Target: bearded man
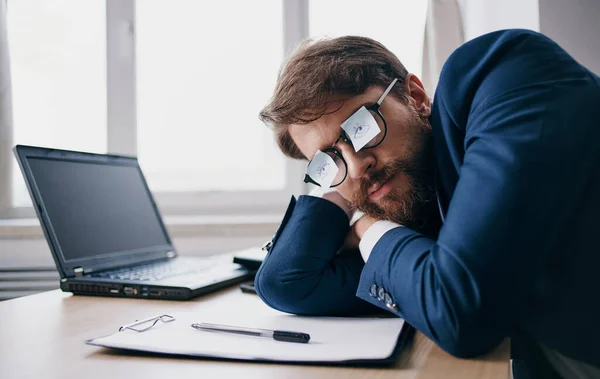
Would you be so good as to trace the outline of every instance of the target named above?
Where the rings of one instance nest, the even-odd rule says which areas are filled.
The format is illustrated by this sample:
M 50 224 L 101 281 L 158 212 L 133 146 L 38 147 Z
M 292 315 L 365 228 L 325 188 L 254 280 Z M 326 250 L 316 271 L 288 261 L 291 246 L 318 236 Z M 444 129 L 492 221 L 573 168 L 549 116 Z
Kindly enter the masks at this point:
M 551 40 L 530 30 L 507 30 L 484 35 L 461 46 L 446 61 L 432 102 L 416 75 L 410 74 L 394 54 L 377 42 L 363 37 L 344 37 L 303 43 L 282 67 L 272 99 L 261 112 L 261 119 L 273 128 L 278 145 L 287 156 L 308 161 L 305 180 L 321 189 L 321 194 L 292 200 L 255 280 L 257 293 L 269 306 L 285 312 L 306 315 L 358 315 L 382 308 L 404 319 L 451 354 L 462 357 L 476 356 L 492 349 L 506 337 L 512 337 L 512 352 L 521 351 L 533 375 L 600 375 L 599 279 L 600 255 L 597 239 L 600 223 L 600 80 Z M 367 215 L 350 225 L 355 209 Z

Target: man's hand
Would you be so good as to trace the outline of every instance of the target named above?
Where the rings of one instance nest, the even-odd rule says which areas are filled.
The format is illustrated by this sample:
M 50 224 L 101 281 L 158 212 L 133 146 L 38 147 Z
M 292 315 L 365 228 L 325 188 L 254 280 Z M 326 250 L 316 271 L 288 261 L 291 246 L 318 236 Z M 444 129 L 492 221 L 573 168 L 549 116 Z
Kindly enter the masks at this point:
M 372 225 L 378 220 L 366 215 L 364 215 L 355 222 L 350 229 L 344 243 L 344 249 L 358 249 L 360 241 L 368 228 Z
M 353 214 L 352 207 L 349 201 L 346 200 L 340 193 L 335 190 L 333 190 L 324 193 L 321 197 L 339 206 L 347 215 L 350 221 Z
M 379 221 L 369 216 L 364 215 L 355 222 L 350 229 L 343 246 L 342 250 L 354 249 L 357 250 L 359 246 L 359 243 L 367 229 L 377 221 Z M 334 190 L 323 193 L 321 197 L 339 206 L 347 215 L 350 221 L 354 214 L 351 204 L 338 192 Z
M 378 220 L 372 217 L 365 215 L 355 222 L 352 227 L 359 240 L 362 239 L 362 238 L 365 233 L 369 228 L 371 226 L 376 222 L 378 221 Z

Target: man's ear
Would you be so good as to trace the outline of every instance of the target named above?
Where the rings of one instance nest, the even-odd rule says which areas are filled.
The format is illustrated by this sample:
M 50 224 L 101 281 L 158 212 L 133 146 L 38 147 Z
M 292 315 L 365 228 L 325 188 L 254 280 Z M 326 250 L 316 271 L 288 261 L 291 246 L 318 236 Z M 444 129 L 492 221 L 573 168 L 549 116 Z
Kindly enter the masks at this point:
M 405 93 L 409 101 L 418 112 L 425 117 L 429 117 L 431 112 L 431 101 L 425 90 L 423 85 L 419 78 L 415 75 L 410 73 L 405 77 L 404 86 Z

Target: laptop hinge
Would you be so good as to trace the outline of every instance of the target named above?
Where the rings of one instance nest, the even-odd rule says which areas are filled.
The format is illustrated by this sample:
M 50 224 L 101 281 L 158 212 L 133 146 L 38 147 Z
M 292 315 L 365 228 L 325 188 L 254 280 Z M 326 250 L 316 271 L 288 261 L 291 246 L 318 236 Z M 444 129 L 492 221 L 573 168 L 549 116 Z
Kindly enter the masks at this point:
M 84 271 L 82 267 L 75 267 L 74 270 L 75 276 L 78 277 L 82 277 L 84 275 Z

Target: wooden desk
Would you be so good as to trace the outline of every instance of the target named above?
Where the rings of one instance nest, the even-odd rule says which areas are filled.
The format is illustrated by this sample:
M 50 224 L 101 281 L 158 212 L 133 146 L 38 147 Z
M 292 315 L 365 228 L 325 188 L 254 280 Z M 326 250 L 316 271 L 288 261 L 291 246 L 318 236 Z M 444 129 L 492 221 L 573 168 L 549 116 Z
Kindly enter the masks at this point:
M 58 290 L 8 301 L 0 302 L 0 378 L 97 378 L 101 379 L 136 378 L 148 379 L 153 378 L 245 378 L 338 378 L 418 378 L 452 378 L 505 379 L 509 377 L 509 350 L 507 341 L 486 356 L 469 360 L 457 359 L 444 352 L 423 335 L 417 332 L 412 344 L 405 349 L 394 366 L 387 368 L 363 368 L 332 366 L 315 366 L 237 362 L 198 359 L 139 356 L 114 352 L 110 350 L 84 344 L 85 340 L 114 333 L 118 327 L 144 315 L 153 315 L 168 312 L 195 310 L 201 303 L 226 304 L 234 312 L 242 312 L 250 306 L 256 306 L 256 295 L 242 294 L 236 287 L 212 295 L 185 302 L 73 296 Z

